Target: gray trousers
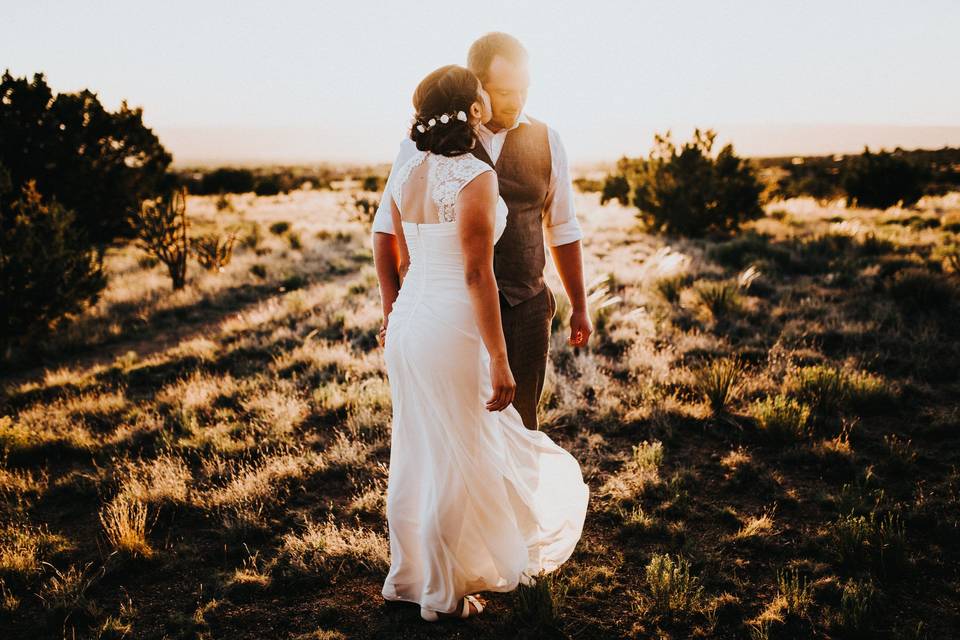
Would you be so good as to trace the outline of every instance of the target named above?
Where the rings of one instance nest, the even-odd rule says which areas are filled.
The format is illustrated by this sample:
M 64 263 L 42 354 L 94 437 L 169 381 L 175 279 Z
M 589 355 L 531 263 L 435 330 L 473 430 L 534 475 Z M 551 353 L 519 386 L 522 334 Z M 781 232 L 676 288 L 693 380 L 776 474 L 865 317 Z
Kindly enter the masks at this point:
M 543 291 L 512 307 L 500 296 L 501 317 L 509 364 L 516 383 L 516 392 L 513 402 L 527 429 L 538 430 L 537 408 L 543 387 L 548 356 L 551 321 L 557 310 L 556 298 L 548 286 Z

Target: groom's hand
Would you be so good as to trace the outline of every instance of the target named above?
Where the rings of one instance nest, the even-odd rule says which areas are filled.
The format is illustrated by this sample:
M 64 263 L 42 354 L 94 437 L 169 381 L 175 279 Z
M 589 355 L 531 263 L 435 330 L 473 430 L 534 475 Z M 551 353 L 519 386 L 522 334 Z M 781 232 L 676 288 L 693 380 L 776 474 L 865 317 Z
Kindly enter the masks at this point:
M 587 309 L 581 310 L 574 310 L 571 315 L 570 322 L 570 335 L 567 343 L 572 346 L 581 347 L 586 346 L 593 329 Z

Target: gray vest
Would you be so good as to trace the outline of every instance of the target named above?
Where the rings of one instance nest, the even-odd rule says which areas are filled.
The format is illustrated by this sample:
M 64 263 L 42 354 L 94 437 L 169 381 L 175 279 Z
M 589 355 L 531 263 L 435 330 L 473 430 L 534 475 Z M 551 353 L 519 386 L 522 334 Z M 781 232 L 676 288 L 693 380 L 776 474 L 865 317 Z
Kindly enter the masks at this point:
M 500 193 L 508 207 L 506 228 L 494 248 L 494 273 L 500 291 L 511 307 L 531 298 L 546 287 L 543 275 L 545 264 L 545 252 L 542 220 L 551 173 L 551 156 L 547 125 L 530 117 L 530 124 L 523 124 L 508 132 L 497 162 L 493 163 L 483 146 L 478 142 L 472 151 L 473 155 L 492 166 L 497 174 Z

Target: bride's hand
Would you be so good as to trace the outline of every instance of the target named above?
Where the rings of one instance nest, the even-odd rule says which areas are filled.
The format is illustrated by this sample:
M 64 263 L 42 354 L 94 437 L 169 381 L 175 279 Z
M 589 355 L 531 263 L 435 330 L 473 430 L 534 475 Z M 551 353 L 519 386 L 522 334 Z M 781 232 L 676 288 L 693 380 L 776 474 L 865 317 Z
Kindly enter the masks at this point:
M 499 411 L 507 407 L 512 401 L 514 397 L 516 388 L 516 384 L 509 366 L 507 358 L 504 356 L 491 359 L 490 372 L 493 389 L 493 394 L 486 404 L 487 411 Z

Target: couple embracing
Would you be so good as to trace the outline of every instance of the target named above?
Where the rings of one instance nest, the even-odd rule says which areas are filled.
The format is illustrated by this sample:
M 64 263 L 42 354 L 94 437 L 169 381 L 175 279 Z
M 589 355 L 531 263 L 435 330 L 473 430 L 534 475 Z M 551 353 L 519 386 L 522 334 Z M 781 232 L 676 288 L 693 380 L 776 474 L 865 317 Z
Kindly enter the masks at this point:
M 546 240 L 572 307 L 568 344 L 585 347 L 592 332 L 583 281 L 580 228 L 574 213 L 572 188 L 564 149 L 555 130 L 523 113 L 529 82 L 526 50 L 514 37 L 492 32 L 472 43 L 467 66 L 442 66 L 422 80 L 413 94 L 414 120 L 394 164 L 373 225 L 373 245 L 384 315 L 380 336 L 392 398 L 391 450 L 386 502 L 391 564 L 382 589 L 384 599 L 418 603 L 424 620 L 475 615 L 484 609 L 478 591 L 511 591 L 540 572 L 551 572 L 570 557 L 582 533 L 589 493 L 576 459 L 537 427 L 537 406 L 545 378 L 551 324 L 557 301 L 543 279 Z

